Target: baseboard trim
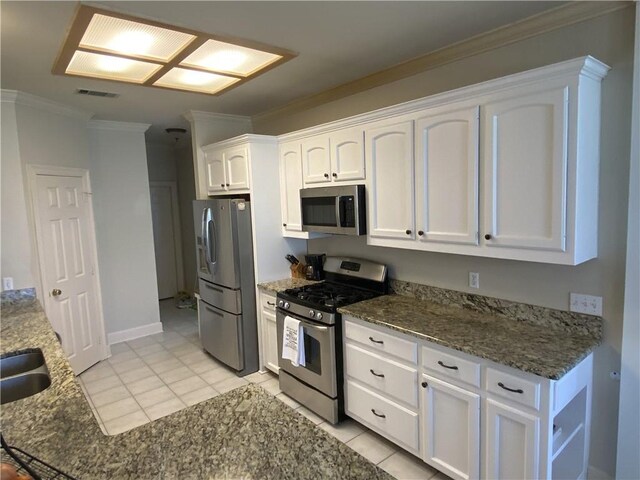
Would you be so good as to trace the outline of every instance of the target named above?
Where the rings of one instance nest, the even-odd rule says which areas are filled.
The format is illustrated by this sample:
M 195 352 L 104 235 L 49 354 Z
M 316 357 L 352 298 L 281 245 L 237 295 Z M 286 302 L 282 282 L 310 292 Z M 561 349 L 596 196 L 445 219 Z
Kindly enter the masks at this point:
M 161 321 L 125 330 L 118 331 L 107 334 L 109 346 L 114 344 L 150 335 L 163 332 L 163 327 Z
M 607 473 L 590 465 L 589 465 L 587 473 L 587 480 L 614 480 Z

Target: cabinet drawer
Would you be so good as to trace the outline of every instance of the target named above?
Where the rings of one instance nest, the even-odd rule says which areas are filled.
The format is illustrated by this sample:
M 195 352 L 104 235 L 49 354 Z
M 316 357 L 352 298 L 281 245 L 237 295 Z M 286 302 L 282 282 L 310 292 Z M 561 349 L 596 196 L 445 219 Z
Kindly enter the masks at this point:
M 208 304 L 213 305 L 225 311 L 240 315 L 241 309 L 241 295 L 240 290 L 234 290 L 216 285 L 201 279 L 199 281 L 199 287 L 201 299 Z
M 422 366 L 436 373 L 441 377 L 455 379 L 476 387 L 480 387 L 480 364 L 461 358 L 456 355 L 445 353 L 438 349 L 424 346 L 422 350 Z
M 364 423 L 406 449 L 415 452 L 419 451 L 419 423 L 418 414 L 407 409 L 349 380 L 347 380 L 347 413 L 352 414 Z
M 508 374 L 492 368 L 486 368 L 486 391 L 538 410 L 540 401 L 540 383 L 533 380 L 522 378 L 514 375 Z
M 417 408 L 418 404 L 417 370 L 400 364 L 382 357 L 374 353 L 370 353 L 355 345 L 347 343 L 345 350 L 346 354 L 345 369 L 346 375 L 377 389 L 387 395 L 404 402 Z
M 345 320 L 345 334 L 346 338 L 356 341 L 376 351 L 383 352 L 409 362 L 413 364 L 417 364 L 417 343 L 413 342 L 373 329 Z
M 275 313 L 276 305 L 276 296 L 274 295 L 268 294 L 270 293 L 261 292 L 260 295 L 260 303 L 262 307 L 268 310 L 274 311 Z

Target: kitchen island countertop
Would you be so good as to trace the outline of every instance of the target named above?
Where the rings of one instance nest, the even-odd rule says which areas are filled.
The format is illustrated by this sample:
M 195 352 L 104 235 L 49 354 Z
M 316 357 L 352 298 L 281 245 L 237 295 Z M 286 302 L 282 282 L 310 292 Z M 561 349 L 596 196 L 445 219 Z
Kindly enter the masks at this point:
M 98 425 L 48 321 L 33 294 L 3 295 L 1 336 L 3 352 L 32 347 L 42 348 L 52 379 L 51 386 L 39 394 L 3 406 L 1 415 L 2 431 L 8 443 L 28 452 L 80 479 L 193 479 L 216 478 L 293 479 L 392 479 L 389 475 L 291 409 L 257 385 L 242 387 L 121 434 L 113 436 L 105 436 Z
M 408 335 L 543 377 L 555 380 L 559 379 L 574 367 L 601 343 L 600 336 L 551 328 L 513 319 L 505 318 L 456 306 L 445 305 L 404 295 L 386 295 L 339 308 L 339 312 L 371 323 L 383 326 Z

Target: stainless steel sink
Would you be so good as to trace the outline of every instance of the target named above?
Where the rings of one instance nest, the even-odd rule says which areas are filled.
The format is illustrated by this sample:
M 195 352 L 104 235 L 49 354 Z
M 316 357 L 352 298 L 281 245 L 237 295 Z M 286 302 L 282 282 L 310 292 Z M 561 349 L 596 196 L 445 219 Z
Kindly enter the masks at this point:
M 0 404 L 4 404 L 25 398 L 38 393 L 46 389 L 51 383 L 51 381 L 44 357 L 43 352 L 39 349 L 27 349 L 0 355 Z

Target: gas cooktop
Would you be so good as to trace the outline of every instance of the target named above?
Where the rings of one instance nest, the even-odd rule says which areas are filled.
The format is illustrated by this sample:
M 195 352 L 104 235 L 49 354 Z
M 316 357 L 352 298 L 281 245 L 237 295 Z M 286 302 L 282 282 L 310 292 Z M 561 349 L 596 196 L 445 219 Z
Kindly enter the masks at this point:
M 302 287 L 288 289 L 279 293 L 279 297 L 300 304 L 315 308 L 333 312 L 339 307 L 374 298 L 382 294 L 378 292 L 355 287 L 338 283 L 327 281 Z

